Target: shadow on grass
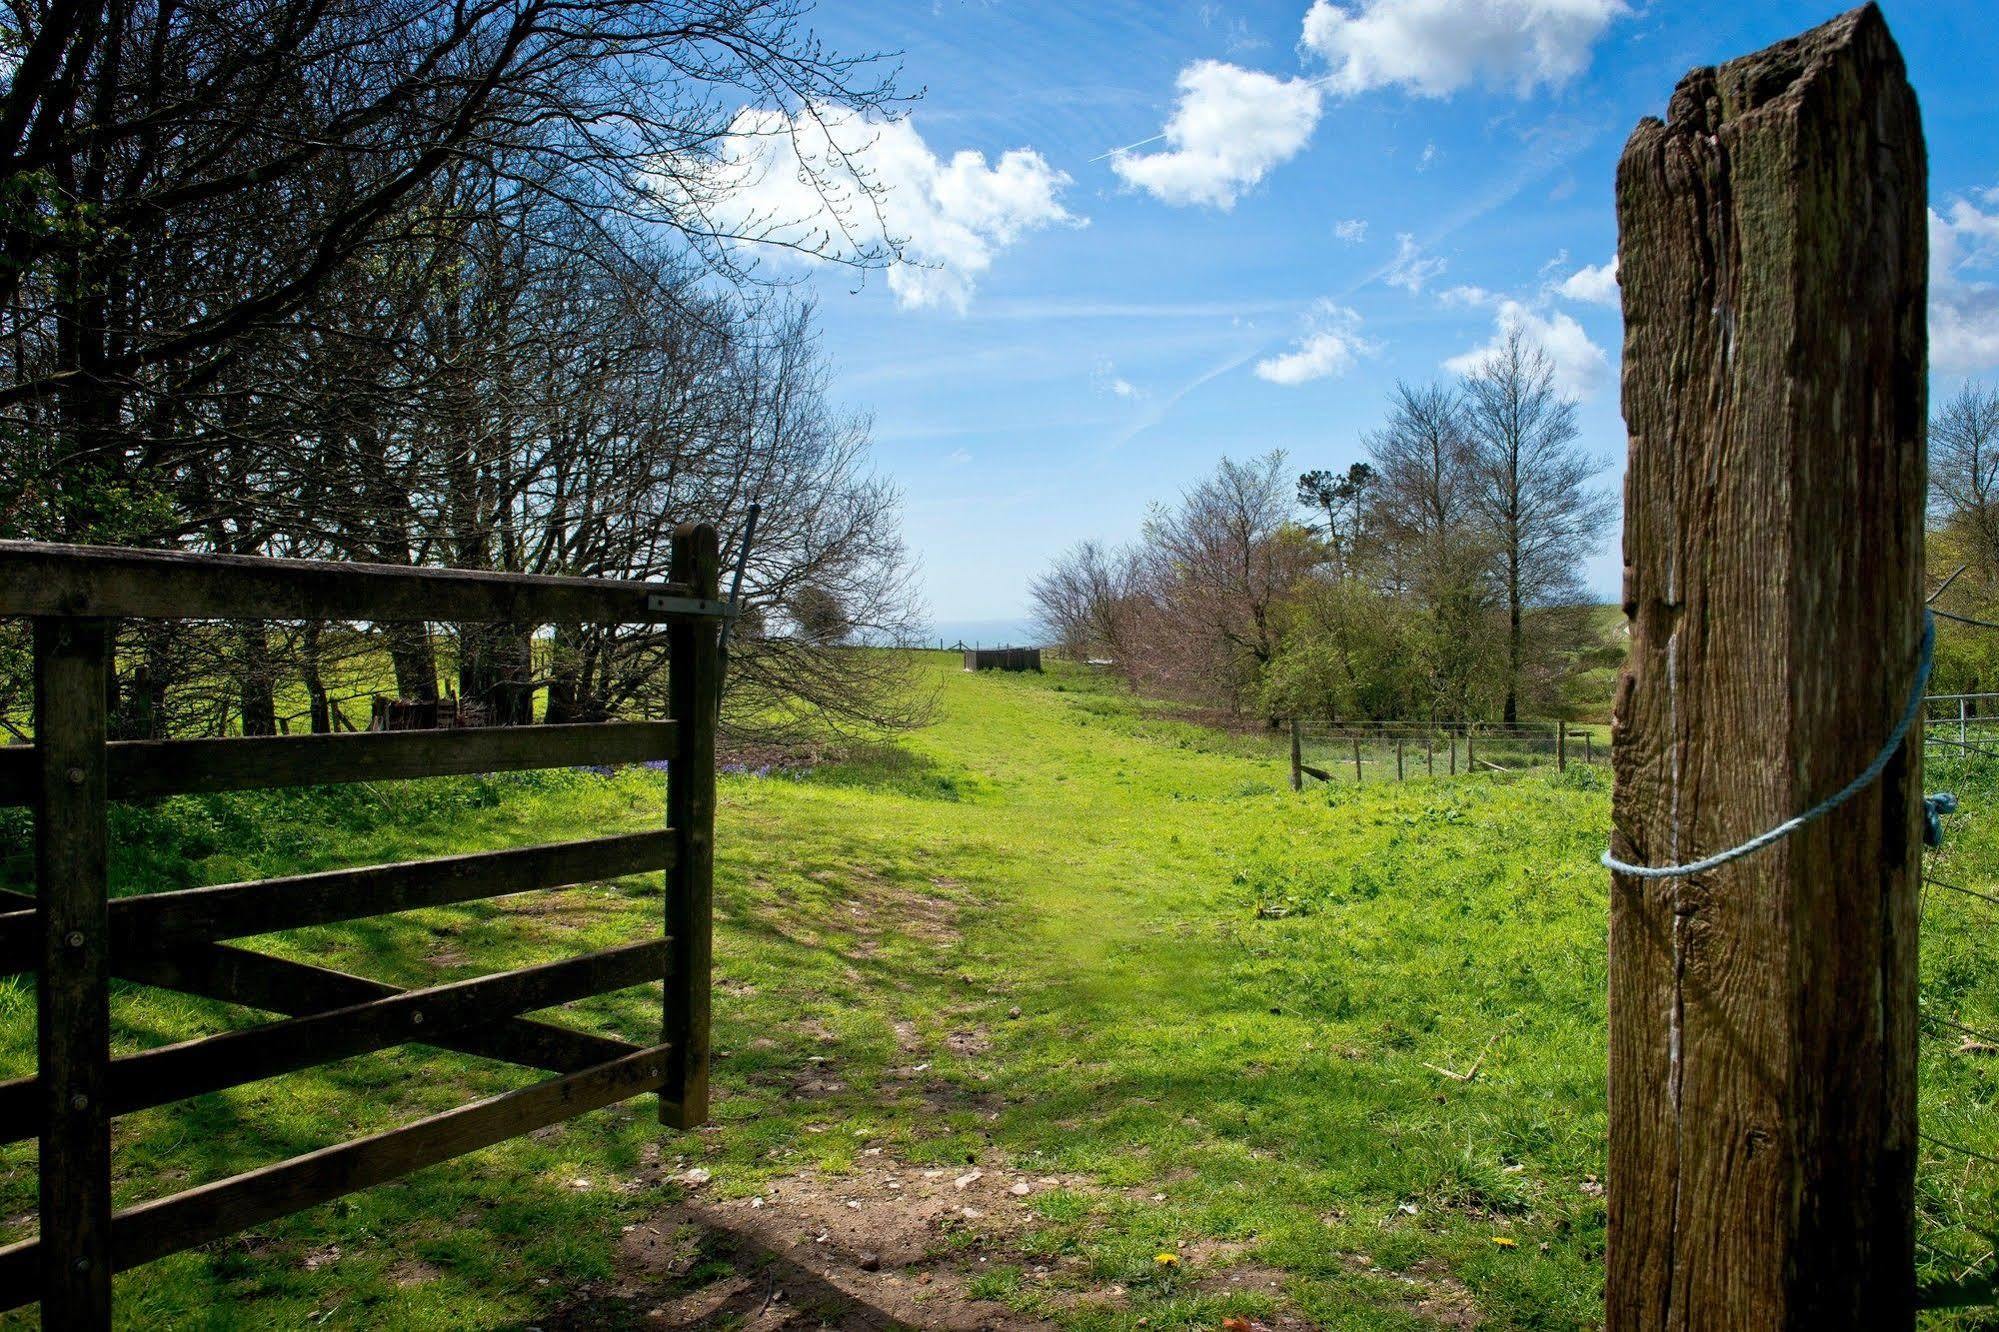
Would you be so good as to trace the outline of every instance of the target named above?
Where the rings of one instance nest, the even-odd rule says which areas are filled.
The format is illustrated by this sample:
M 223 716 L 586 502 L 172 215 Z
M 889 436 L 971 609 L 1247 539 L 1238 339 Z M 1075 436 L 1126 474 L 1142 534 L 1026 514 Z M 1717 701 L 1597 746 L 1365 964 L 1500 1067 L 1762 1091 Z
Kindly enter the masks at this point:
M 935 760 L 893 743 L 861 744 L 846 751 L 839 760 L 801 771 L 789 779 L 805 784 L 871 790 L 923 799 L 957 801 L 972 795 L 971 784 L 962 773 L 951 772 Z
M 686 1330 L 737 1327 L 798 1325 L 842 1330 L 901 1329 L 912 1325 L 863 1300 L 744 1231 L 711 1225 L 703 1226 L 683 1271 L 658 1273 L 654 1283 L 635 1293 L 599 1293 L 513 1327 L 536 1327 L 552 1332 L 634 1328 Z

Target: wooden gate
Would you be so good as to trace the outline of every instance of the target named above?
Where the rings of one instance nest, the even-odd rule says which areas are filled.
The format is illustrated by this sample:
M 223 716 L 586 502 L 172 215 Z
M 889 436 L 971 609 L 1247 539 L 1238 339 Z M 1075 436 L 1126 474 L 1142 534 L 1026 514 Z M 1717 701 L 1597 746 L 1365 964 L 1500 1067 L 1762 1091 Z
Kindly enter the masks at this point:
M 685 1129 L 706 1119 L 715 734 L 720 682 L 718 567 L 715 529 L 690 523 L 675 531 L 670 582 L 643 583 L 0 542 L 0 615 L 34 617 L 35 744 L 0 748 L 0 803 L 35 806 L 37 896 L 0 900 L 0 968 L 38 974 L 38 1076 L 0 1084 L 0 1141 L 40 1137 L 39 1237 L 0 1249 L 0 1309 L 41 1299 L 45 1327 L 109 1327 L 111 1274 L 636 1095 L 658 1092 L 661 1123 Z M 107 743 L 110 621 L 123 618 L 668 624 L 670 720 L 455 730 Z M 108 899 L 106 803 L 174 794 L 668 760 L 666 827 L 654 832 Z M 557 1073 L 548 1081 L 114 1212 L 110 1123 L 114 1116 L 415 1041 Z M 558 962 L 413 991 L 239 947 L 229 939 L 653 871 L 667 873 L 662 937 Z M 291 1015 L 279 1021 L 117 1058 L 110 1056 L 109 980 L 114 977 Z M 519 1015 L 664 977 L 661 1040 L 648 1047 L 531 1020 Z

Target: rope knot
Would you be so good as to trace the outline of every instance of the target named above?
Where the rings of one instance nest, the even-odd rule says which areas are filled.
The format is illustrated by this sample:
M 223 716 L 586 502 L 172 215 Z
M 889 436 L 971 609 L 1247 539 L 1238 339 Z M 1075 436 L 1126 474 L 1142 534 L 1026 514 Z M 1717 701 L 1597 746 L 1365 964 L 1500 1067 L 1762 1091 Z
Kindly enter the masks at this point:
M 1929 848 L 1941 847 L 1943 841 L 1942 816 L 1956 813 L 1959 807 L 1959 799 L 1952 793 L 1946 791 L 1924 796 L 1924 845 Z

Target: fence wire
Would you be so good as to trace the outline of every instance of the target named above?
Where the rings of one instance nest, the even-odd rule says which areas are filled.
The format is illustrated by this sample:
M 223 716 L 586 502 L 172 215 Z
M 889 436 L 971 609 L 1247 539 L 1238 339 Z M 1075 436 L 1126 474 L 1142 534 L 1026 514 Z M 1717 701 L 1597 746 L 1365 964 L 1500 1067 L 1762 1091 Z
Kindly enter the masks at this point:
M 1608 766 L 1608 739 L 1602 728 L 1580 724 L 1547 723 L 1443 725 L 1417 721 L 1350 722 L 1298 719 L 1281 722 L 1284 728 L 1296 727 L 1300 761 L 1306 778 L 1339 783 L 1398 781 L 1476 773 L 1503 773 L 1576 765 Z
M 1945 1326 L 1994 1327 L 1999 1256 L 1999 1120 L 1990 1112 L 1999 1095 L 1999 839 L 1986 834 L 1979 817 L 1999 799 L 1999 693 L 1929 695 L 1922 720 L 1924 789 L 1957 793 L 1963 813 L 1946 819 L 1944 845 L 1925 852 L 1919 912 L 1919 1144 L 1916 1181 L 1918 1274 L 1932 1322 Z M 1937 613 L 1960 623 L 1982 624 L 1967 617 Z
M 1928 1326 L 1999 1329 L 1999 1117 L 1991 1112 L 1999 1097 L 1999 834 L 1985 835 L 1978 821 L 1983 810 L 1999 809 L 1999 691 L 1926 696 L 1921 722 L 1925 790 L 1957 793 L 1962 813 L 1947 818 L 1944 845 L 1925 852 L 1919 912 L 1919 1137 L 1916 1180 L 1917 1266 Z M 1308 779 L 1364 783 L 1554 767 L 1559 763 L 1609 765 L 1608 734 L 1586 726 L 1446 727 L 1417 722 L 1356 723 L 1297 721 L 1299 758 Z M 1988 623 L 1957 615 L 1943 617 L 1984 629 Z

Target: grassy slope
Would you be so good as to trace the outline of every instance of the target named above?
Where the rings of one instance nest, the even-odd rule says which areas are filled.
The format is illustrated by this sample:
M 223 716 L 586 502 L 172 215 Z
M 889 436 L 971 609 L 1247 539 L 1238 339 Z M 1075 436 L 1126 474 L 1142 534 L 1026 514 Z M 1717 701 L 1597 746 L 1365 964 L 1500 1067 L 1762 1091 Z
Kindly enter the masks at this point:
M 641 1100 L 121 1278 L 123 1320 L 135 1325 L 473 1325 L 529 1319 L 611 1272 L 619 1233 L 677 1195 L 680 1156 L 713 1171 L 708 1196 L 745 1197 L 805 1168 L 839 1172 L 872 1148 L 921 1166 L 979 1162 L 1094 1181 L 1032 1197 L 1027 1253 L 1070 1258 L 1042 1281 L 1009 1267 L 982 1272 L 978 1291 L 1081 1327 L 1214 1326 L 1222 1312 L 1262 1312 L 1268 1296 L 1201 1293 L 1203 1253 L 1283 1270 L 1289 1307 L 1331 1328 L 1418 1326 L 1440 1308 L 1475 1309 L 1496 1326 L 1564 1327 L 1594 1324 L 1602 1243 L 1603 877 L 1594 865 L 1608 808 L 1599 775 L 1463 778 L 1288 793 L 1279 749 L 1155 719 L 1093 677 L 1061 667 L 1047 677 L 965 676 L 937 655 L 938 721 L 898 751 L 803 778 L 724 777 L 720 826 L 716 1130 L 667 1135 Z M 411 783 L 400 788 L 175 802 L 124 820 L 120 884 L 169 886 L 650 826 L 659 813 L 654 773 Z M 121 1199 L 134 1200 L 527 1080 L 449 1055 L 398 1051 L 120 1121 Z M 642 938 L 658 919 L 657 886 L 632 881 L 300 933 L 260 945 L 411 984 Z M 1968 1021 L 1996 1019 L 1979 918 L 1944 903 L 1925 1001 Z M 1928 1039 L 1924 1078 L 1938 1133 L 1997 1149 L 1986 1061 Z M 134 991 L 115 1004 L 129 1046 L 160 1043 L 228 1020 L 211 1005 Z M 1926 1160 L 1926 1210 L 1938 1219 L 1991 1215 L 1993 1170 Z M 656 986 L 597 1001 L 566 1017 L 643 1038 L 658 1023 Z M 32 1227 L 32 1149 L 0 1153 L 0 1210 L 12 1235 Z M 32 992 L 0 989 L 6 1072 L 31 1067 Z M 1969 835 L 1947 854 L 1961 880 L 1990 882 L 1987 842 Z M 798 1091 L 817 1058 L 838 1069 L 830 1090 Z M 1191 1255 L 1181 1273 L 1161 1273 L 1152 1256 L 1169 1248 Z M 1953 1230 L 1932 1238 L 1975 1259 L 1979 1243 Z M 1463 1070 L 1484 1056 L 1475 1082 L 1456 1082 L 1426 1066 Z M 927 1050 L 925 1080 L 907 1077 L 912 1045 Z M 954 1052 L 951 1031 L 986 1033 Z

